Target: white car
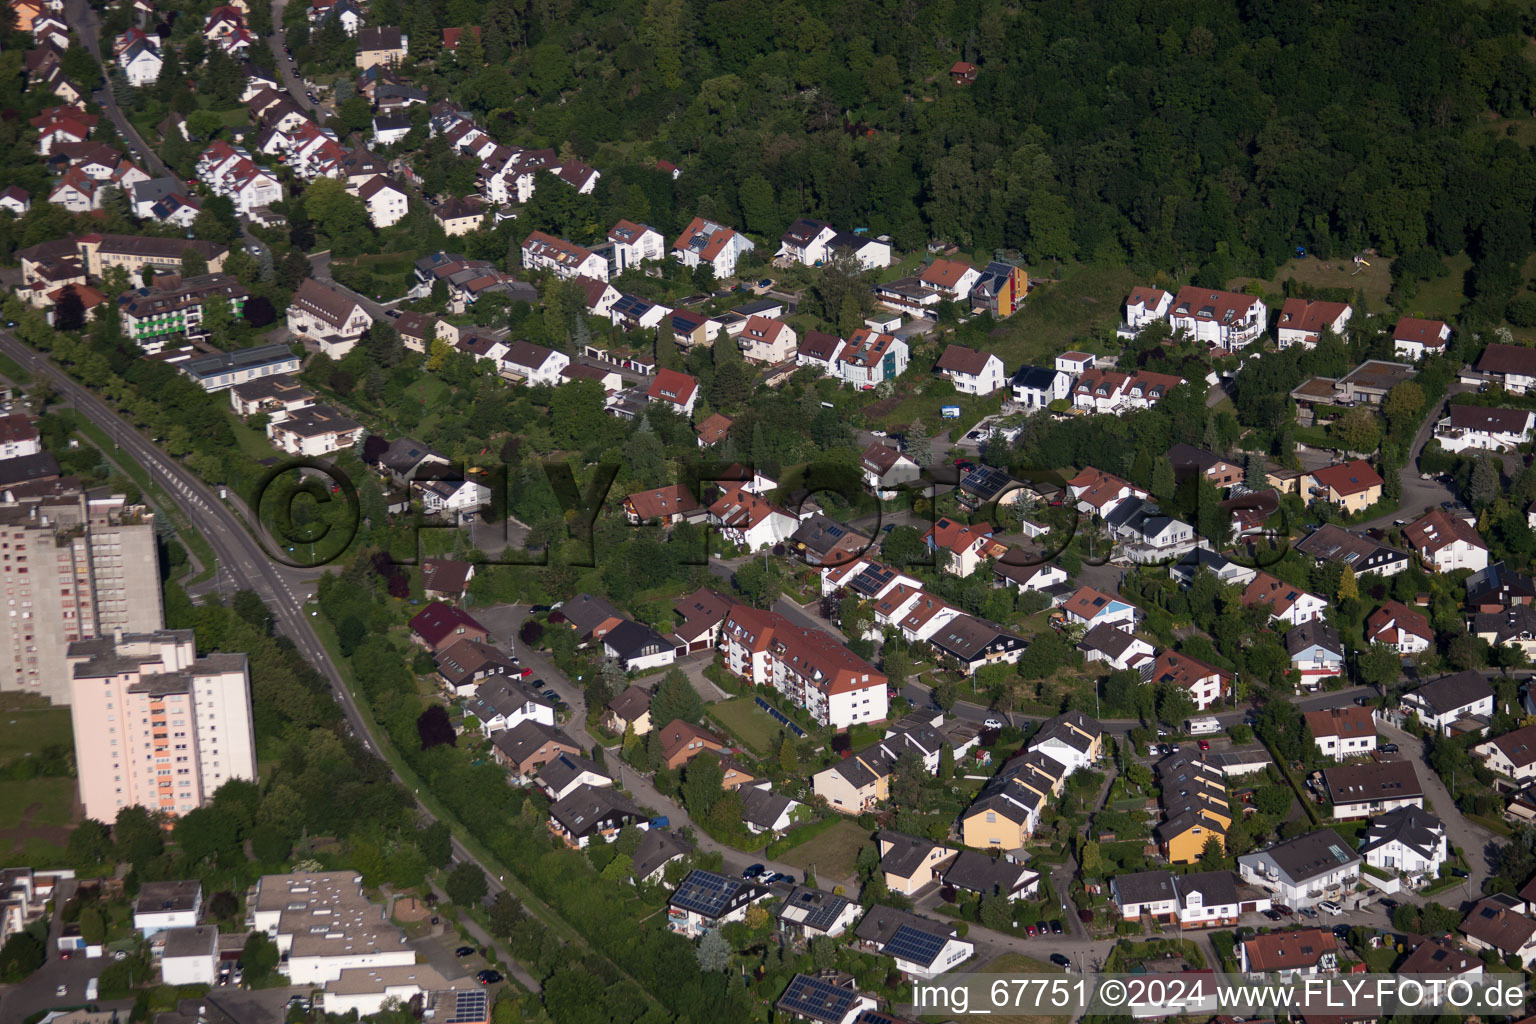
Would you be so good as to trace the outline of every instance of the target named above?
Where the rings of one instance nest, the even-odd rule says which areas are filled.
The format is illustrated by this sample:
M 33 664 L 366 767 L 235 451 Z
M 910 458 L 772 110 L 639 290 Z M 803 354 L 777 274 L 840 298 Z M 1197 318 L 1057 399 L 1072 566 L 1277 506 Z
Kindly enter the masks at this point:
M 1318 904 L 1318 909 L 1331 916 L 1336 916 L 1342 913 L 1342 907 L 1334 901 L 1324 900 Z
M 66 997 L 68 990 L 68 986 L 64 984 L 57 985 L 56 993 L 56 997 Z
M 886 438 L 888 435 L 886 431 L 882 430 L 875 430 L 871 432 L 871 436 L 878 438 Z
M 995 716 L 989 716 L 983 723 L 985 728 L 990 729 L 1000 729 L 1006 725 L 1002 720 Z

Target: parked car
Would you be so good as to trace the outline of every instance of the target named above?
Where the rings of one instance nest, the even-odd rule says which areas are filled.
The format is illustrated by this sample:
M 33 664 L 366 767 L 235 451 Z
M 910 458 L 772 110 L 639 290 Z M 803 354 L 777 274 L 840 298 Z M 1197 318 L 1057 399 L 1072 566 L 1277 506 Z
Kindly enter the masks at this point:
M 1347 939 L 1352 929 L 1350 925 L 1345 924 L 1335 925 L 1332 930 L 1334 935 L 1340 939 Z
M 455 956 L 462 958 L 468 957 L 474 955 L 476 951 L 474 947 L 470 946 L 460 946 L 455 951 Z
M 1026 937 L 1035 937 L 1037 933 L 1035 925 L 1026 926 Z
M 1054 920 L 1049 923 L 1052 935 L 1062 935 L 1064 930 L 1060 920 Z
M 1071 964 L 1071 960 L 1063 954 L 1059 953 L 1054 953 L 1050 955 L 1050 962 L 1064 968 L 1070 968 Z
M 1005 723 L 999 718 L 995 716 L 989 716 L 983 723 L 985 728 L 990 729 L 999 729 L 1003 728 Z
M 541 696 L 550 701 L 559 701 L 560 699 L 559 694 L 552 689 L 547 689 L 541 693 Z
M 1356 697 L 1353 702 L 1356 706 L 1365 707 L 1370 706 L 1371 700 L 1366 697 Z
M 1318 912 L 1314 909 L 1308 907 L 1304 907 L 1299 911 L 1301 915 L 1310 919 L 1315 919 L 1319 917 Z
M 1199 742 L 1199 746 L 1202 751 L 1210 751 L 1210 745 L 1207 740 L 1201 739 Z
M 766 871 L 766 866 L 760 863 L 756 863 L 751 865 L 742 871 L 742 878 L 747 879 L 756 879 L 761 877 Z
M 476 977 L 480 984 L 485 985 L 495 984 L 503 980 L 502 976 L 498 971 L 487 969 L 477 973 Z
M 1276 904 L 1273 909 L 1283 916 L 1291 916 L 1295 914 L 1294 909 L 1284 904 Z
M 1342 913 L 1342 907 L 1337 903 L 1331 900 L 1324 900 L 1318 904 L 1318 909 L 1331 916 L 1337 916 Z
M 1263 915 L 1271 921 L 1278 921 L 1282 919 L 1283 915 L 1277 910 L 1273 909 L 1268 909 L 1270 910 L 1263 911 Z
M 1379 746 L 1379 751 L 1385 753 L 1395 753 L 1399 752 L 1399 745 L 1395 743 L 1386 743 Z
M 888 438 L 888 433 L 883 430 L 875 430 L 871 432 L 871 436 L 878 438 Z

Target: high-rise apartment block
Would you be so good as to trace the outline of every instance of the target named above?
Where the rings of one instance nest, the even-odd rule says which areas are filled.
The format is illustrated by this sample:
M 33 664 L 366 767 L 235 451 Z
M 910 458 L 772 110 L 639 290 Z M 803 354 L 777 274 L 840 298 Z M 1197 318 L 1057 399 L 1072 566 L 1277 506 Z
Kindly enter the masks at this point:
M 137 804 L 175 817 L 197 808 L 230 778 L 255 779 L 255 751 L 247 658 L 244 653 L 218 653 L 198 658 L 192 630 L 163 630 L 139 634 L 114 634 L 68 644 L 67 661 L 80 796 L 87 816 L 106 822 L 114 820 L 120 808 Z
M 0 632 L 0 690 L 16 690 L 41 695 L 61 704 L 72 699 L 66 650 L 70 642 L 122 632 L 153 632 L 164 625 L 153 516 L 141 506 L 127 505 L 123 496 L 100 491 L 83 492 L 41 488 L 35 496 L 21 496 L 19 487 L 0 494 L 0 585 L 5 603 L 6 621 Z

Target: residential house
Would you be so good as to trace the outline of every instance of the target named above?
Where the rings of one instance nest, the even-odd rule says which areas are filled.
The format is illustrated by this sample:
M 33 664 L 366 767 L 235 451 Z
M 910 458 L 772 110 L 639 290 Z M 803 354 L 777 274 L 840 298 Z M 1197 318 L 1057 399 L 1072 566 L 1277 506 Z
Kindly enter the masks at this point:
M 686 351 L 700 345 L 711 346 L 719 333 L 720 327 L 719 320 L 686 309 L 675 309 L 666 319 L 674 340 L 681 350 Z
M 944 885 L 958 890 L 977 894 L 983 898 L 999 896 L 1009 901 L 1030 898 L 1038 893 L 1040 874 L 1009 856 L 994 857 L 978 850 L 966 849 L 958 852 L 945 869 L 942 879 Z
M 1489 547 L 1469 521 L 1442 508 L 1434 508 L 1403 528 L 1404 535 L 1427 566 L 1437 572 L 1450 572 L 1460 569 L 1483 570 L 1489 565 Z
M 362 424 L 327 405 L 311 405 L 293 412 L 280 421 L 268 423 L 267 433 L 276 448 L 291 455 L 312 458 L 353 448 L 361 441 L 366 431 Z
M 697 380 L 690 375 L 667 368 L 657 369 L 646 390 L 646 395 L 649 402 L 661 402 L 686 417 L 691 417 L 698 394 Z
M 537 773 L 533 783 L 553 802 L 558 802 L 573 794 L 581 785 L 596 788 L 612 786 L 613 781 L 596 762 L 584 757 L 560 753 Z
M 1028 274 L 1023 268 L 1011 263 L 993 260 L 981 271 L 968 296 L 971 310 L 976 313 L 987 313 L 998 319 L 1009 317 L 1022 306 L 1028 291 Z
M 1272 617 L 1293 626 L 1321 618 L 1329 603 L 1324 598 L 1282 581 L 1264 572 L 1258 572 L 1244 590 L 1241 600 L 1244 607 L 1266 606 Z
M 648 261 L 659 261 L 665 258 L 665 241 L 661 233 L 652 227 L 621 219 L 608 231 L 607 240 L 613 245 L 614 275 L 621 274 L 627 270 Z
M 1182 442 L 1173 445 L 1166 453 L 1166 457 L 1173 467 L 1175 479 L 1181 481 L 1191 476 L 1198 476 L 1207 483 L 1222 491 L 1244 481 L 1245 473 L 1243 467 L 1212 452 Z
M 662 760 L 667 768 L 675 770 L 682 767 L 704 752 L 709 751 L 718 756 L 726 750 L 726 742 L 704 729 L 677 718 L 656 730 L 661 740 Z
M 1403 317 L 1394 326 L 1393 336 L 1394 356 L 1416 362 L 1428 355 L 1445 352 L 1451 333 L 1449 326 L 1442 321 Z
M 409 194 L 402 185 L 383 175 L 375 175 L 358 188 L 357 195 L 364 203 L 371 223 L 376 228 L 388 227 L 402 220 L 408 211 Z
M 630 494 L 623 501 L 624 512 L 630 523 L 637 525 L 647 522 L 657 521 L 664 525 L 676 524 L 700 509 L 700 505 L 685 486 L 674 484 Z
M 906 485 L 918 482 L 923 472 L 916 462 L 895 447 L 876 440 L 869 445 L 860 456 L 860 468 L 865 486 L 879 498 L 885 500 L 895 496 Z
M 1394 973 L 1409 975 L 1445 975 L 1449 977 L 1473 977 L 1485 974 L 1483 962 L 1446 938 L 1435 937 L 1422 940 L 1397 967 Z
M 680 655 L 715 649 L 719 644 L 723 624 L 732 606 L 732 601 L 711 588 L 703 587 L 690 594 L 678 599 L 674 606 L 674 613 L 678 623 L 671 638 L 676 642 Z
M 531 386 L 557 386 L 562 382 L 561 374 L 571 363 L 570 357 L 564 353 L 526 341 L 516 341 L 501 358 L 503 372 L 521 380 Z
M 772 686 L 781 696 L 806 709 L 818 724 L 840 730 L 855 724 L 878 722 L 888 717 L 887 678 L 824 631 L 797 626 L 779 614 L 735 605 L 720 630 L 727 671 L 756 685 Z
M 1015 371 L 1009 382 L 1014 402 L 1028 410 L 1037 410 L 1045 408 L 1055 401 L 1066 401 L 1070 396 L 1074 379 L 1072 375 L 1059 369 L 1029 366 L 1025 365 Z
M 117 55 L 116 59 L 118 66 L 130 85 L 136 88 L 150 85 L 158 80 L 163 62 L 158 47 L 148 39 L 138 39 Z
M 1167 314 L 1168 321 L 1174 333 L 1187 332 L 1196 342 L 1235 352 L 1260 339 L 1267 328 L 1267 308 L 1256 296 L 1187 286 L 1180 289 Z
M 334 359 L 339 359 L 352 350 L 373 322 L 372 317 L 359 302 L 311 278 L 304 278 L 287 311 L 288 329 L 301 338 L 314 340 L 322 352 Z
M 1353 887 L 1359 879 L 1362 858 L 1331 830 L 1323 829 L 1277 843 L 1266 850 L 1240 856 L 1238 860 L 1239 876 L 1247 883 L 1259 886 L 1273 893 L 1276 901 L 1294 909 L 1314 906 L 1323 899 L 1339 896 Z
M 880 856 L 880 866 L 889 890 L 911 896 L 939 881 L 945 867 L 958 852 L 927 839 L 882 829 L 875 836 Z
M 1358 578 L 1373 575 L 1384 577 L 1397 575 L 1409 566 L 1410 560 L 1407 554 L 1380 543 L 1361 533 L 1348 530 L 1331 523 L 1325 523 L 1293 544 L 1296 550 L 1322 561 L 1330 561 L 1350 568 Z
M 134 904 L 133 927 L 144 939 L 163 931 L 193 927 L 198 924 L 202 912 L 203 898 L 201 882 L 195 880 L 180 881 L 151 881 L 143 883 Z
M 1303 496 L 1310 501 L 1322 501 L 1336 505 L 1346 513 L 1357 513 L 1375 504 L 1381 499 L 1383 480 L 1369 463 L 1358 459 L 1349 462 L 1331 465 L 1302 476 L 1300 483 Z
M 873 546 L 872 538 L 818 512 L 812 512 L 803 518 L 798 527 L 788 540 L 786 547 L 808 565 L 819 567 L 846 563 L 856 560 Z
M 488 640 L 489 632 L 466 612 L 453 605 L 434 600 L 408 621 L 413 640 L 435 654 L 461 639 Z
M 609 631 L 625 620 L 621 613 L 604 598 L 584 593 L 579 594 L 563 603 L 558 610 L 584 643 L 602 639 Z
M 799 802 L 762 786 L 755 785 L 741 788 L 742 800 L 742 819 L 749 833 L 754 835 L 783 833 L 795 822 L 795 814 L 805 806 Z
M 609 275 L 608 261 L 599 253 L 540 231 L 533 231 L 522 243 L 522 264 L 525 268 L 548 270 L 562 280 L 583 277 L 606 283 Z
M 1315 347 L 1324 331 L 1340 338 L 1353 313 L 1350 304 L 1292 297 L 1285 300 L 1281 308 L 1278 324 L 1277 347 L 1283 350 L 1295 344 L 1307 348 Z
M 464 709 L 477 721 L 481 734 L 489 738 L 503 731 L 514 729 L 527 722 L 552 729 L 556 725 L 554 705 L 524 681 L 504 675 L 489 675 L 475 687 Z M 462 641 L 445 652 L 458 660 L 460 645 L 469 641 Z M 440 664 L 439 673 L 449 662 L 445 657 Z M 469 664 L 469 658 L 465 655 L 462 662 Z M 487 659 L 490 664 L 495 668 L 494 659 Z
M 1425 727 L 1433 731 L 1450 734 L 1452 727 L 1464 719 L 1485 728 L 1494 711 L 1495 695 L 1490 685 L 1478 671 L 1467 670 L 1434 680 L 1403 695 L 1400 704 L 1404 711 L 1416 714 Z
M 1238 944 L 1239 965 L 1245 975 L 1275 975 L 1286 982 L 1296 978 L 1330 973 L 1338 968 L 1338 939 L 1328 930 L 1320 928 L 1305 928 L 1254 935 Z
M 644 832 L 632 858 L 632 880 L 637 884 L 655 884 L 660 882 L 667 867 L 686 858 L 692 851 L 691 847 L 677 835 L 663 829 L 651 828 Z
M 964 61 L 958 61 L 950 68 L 950 76 L 953 83 L 957 86 L 965 86 L 974 84 L 978 76 L 979 69 L 975 64 Z
M 1001 770 L 984 784 L 976 799 L 961 815 L 960 833 L 965 846 L 980 849 L 1014 850 L 1022 847 L 1035 830 L 1042 810 L 1059 795 L 1064 772 L 1061 764 L 1043 754 L 1028 754 L 1009 761 Z
M 1152 661 L 1144 661 L 1139 665 L 1143 681 L 1155 686 L 1172 685 L 1185 690 L 1200 711 L 1204 711 L 1232 692 L 1234 674 L 1205 663 L 1185 653 L 1164 649 Z
M 606 656 L 615 660 L 628 672 L 646 671 L 672 664 L 677 656 L 675 647 L 652 628 L 643 624 L 627 620 L 618 624 L 603 637 L 603 646 Z
M 1256 576 L 1257 570 L 1241 565 L 1207 548 L 1195 547 L 1169 566 L 1169 574 L 1181 587 L 1188 588 L 1200 572 L 1209 572 L 1221 584 L 1234 584 L 1246 587 Z
M 523 266 L 532 269 L 546 267 L 565 280 L 574 274 L 585 273 L 596 265 L 583 258 L 573 264 L 569 261 L 579 256 L 578 247 L 558 239 L 551 239 L 562 247 L 569 246 L 569 250 L 563 248 L 551 249 L 540 246 L 534 242 L 536 235 L 548 240 L 552 237 L 535 231 L 523 244 Z M 486 211 L 483 203 L 476 197 L 448 197 L 432 208 L 432 215 L 449 237 L 458 237 L 479 229 L 484 220 Z M 530 243 L 533 243 L 533 262 L 530 262 Z M 567 272 L 572 264 L 577 269 Z
M 1517 446 L 1530 441 L 1536 428 L 1536 413 L 1530 410 L 1457 404 L 1451 404 L 1447 416 L 1437 422 L 1433 436 L 1445 450 L 1458 453 L 1468 451 L 1488 451 L 1495 452 L 1514 451 Z
M 637 826 L 645 828 L 649 819 L 646 813 L 610 786 L 578 785 L 573 791 L 550 807 L 549 826 L 551 833 L 559 837 L 569 848 L 584 849 L 592 842 L 612 842 L 624 826 Z
M 409 116 L 403 112 L 375 114 L 372 120 L 370 141 L 373 146 L 382 149 L 402 141 L 409 133 L 412 126 Z
M 840 937 L 852 926 L 862 912 L 862 907 L 856 902 L 841 895 L 814 888 L 796 885 L 774 911 L 780 934 L 803 942 L 818 937 Z
M 935 259 L 919 274 L 919 282 L 956 301 L 963 301 L 969 297 L 972 289 L 981 276 L 979 271 L 962 261 L 941 259 Z
M 1469 621 L 1469 632 L 1493 646 L 1507 646 L 1519 648 L 1529 657 L 1536 654 L 1536 609 L 1528 605 L 1515 605 L 1506 610 L 1474 614 Z
M 166 930 L 160 958 L 161 982 L 167 985 L 214 985 L 216 980 L 216 965 L 219 959 L 219 928 L 215 924 Z
M 356 66 L 364 70 L 379 65 L 397 67 L 409 53 L 409 38 L 397 27 L 366 27 L 357 32 L 358 51 L 355 58 Z
M 1496 893 L 1482 899 L 1473 906 L 1459 928 L 1469 946 L 1478 950 L 1493 950 L 1503 957 L 1514 956 L 1524 966 L 1536 956 L 1536 920 L 1525 913 L 1523 901 L 1506 893 Z
M 8 211 L 16 217 L 21 217 L 31 209 L 31 193 L 17 185 L 12 184 L 0 189 L 0 210 Z
M 581 753 L 579 746 L 560 729 L 529 718 L 512 727 L 495 733 L 492 737 L 492 758 L 514 775 L 528 781 L 544 766 L 562 753 L 579 757 Z
M 876 622 L 881 625 L 896 625 L 908 643 L 926 642 L 951 621 L 963 614 L 962 610 L 939 597 L 923 591 L 906 592 L 906 587 L 897 587 L 876 605 L 875 614 Z
M 1079 512 L 1100 518 L 1107 516 L 1122 502 L 1132 498 L 1147 499 L 1149 494 L 1118 477 L 1091 466 L 1085 468 L 1066 484 Z
M 892 958 L 898 971 L 910 977 L 926 979 L 939 975 L 961 964 L 973 954 L 975 945 L 958 937 L 955 927 L 888 906 L 877 905 L 870 908 L 853 932 L 862 948 L 879 952 Z
M 216 391 L 268 376 L 298 373 L 300 362 L 287 344 L 272 344 L 237 350 L 232 352 L 189 357 L 171 362 L 177 370 L 190 378 L 206 391 Z
M 469 697 L 476 694 L 482 681 L 494 675 L 508 677 L 521 675 L 513 659 L 495 647 L 482 641 L 465 638 L 451 644 L 436 654 L 435 661 L 438 676 L 448 690 L 458 697 Z
M 1515 345 L 1495 342 L 1486 346 L 1475 365 L 1476 370 L 1485 378 L 1500 384 L 1510 393 L 1524 395 L 1536 382 L 1536 349 Z
M 468 583 L 474 578 L 476 570 L 474 563 L 440 558 L 423 558 L 421 565 L 421 575 L 424 593 L 427 598 L 437 600 L 462 601 L 467 594 Z
M 738 258 L 755 248 L 754 243 L 731 228 L 700 217 L 695 217 L 671 246 L 671 255 L 685 267 L 692 268 L 703 264 L 711 268 L 717 281 L 729 278 L 735 275 Z
M 1337 380 L 1335 400 L 1342 403 L 1379 405 L 1392 388 L 1414 377 L 1417 371 L 1412 365 L 1380 360 L 1368 360 Z
M 1443 822 L 1420 807 L 1409 805 L 1390 811 L 1374 819 L 1365 835 L 1359 851 L 1366 864 L 1379 870 L 1431 880 L 1437 879 L 1441 868 L 1449 859 L 1449 847 L 1447 831 Z
M 1078 645 L 1087 661 L 1104 663 L 1114 670 L 1125 670 L 1135 668 L 1155 658 L 1155 647 L 1116 625 L 1106 623 L 1095 626 L 1087 631 Z
M 851 975 L 829 968 L 812 975 L 800 973 L 795 974 L 775 1004 L 780 1019 L 790 1019 L 819 1024 L 855 1024 L 877 1010 L 878 1005 L 875 999 L 859 991 L 857 980 Z
M 1137 607 L 1087 586 L 1081 586 L 1060 604 L 1061 611 L 1068 622 L 1080 623 L 1090 629 L 1101 624 L 1107 624 L 1121 628 L 1132 628 L 1144 616 Z
M 1178 897 L 1174 875 L 1166 870 L 1149 871 L 1118 874 L 1109 880 L 1110 895 L 1122 918 L 1128 921 L 1148 917 L 1156 922 L 1172 923 L 1177 913 Z
M 1163 514 L 1159 506 L 1144 499 L 1132 498 L 1121 503 L 1103 519 L 1112 540 L 1121 546 L 1121 556 L 1132 562 L 1160 562 L 1170 555 L 1188 551 L 1195 546 L 1194 527 L 1177 519 Z
M 1434 643 L 1434 633 L 1424 615 L 1395 600 L 1386 602 L 1368 617 L 1365 626 L 1367 642 L 1384 644 L 1401 654 L 1408 655 L 1418 653 L 1429 648 Z
M 1377 749 L 1376 725 L 1373 710 L 1367 707 L 1348 706 L 1330 709 L 1303 712 L 1315 743 L 1323 755 L 1338 760 L 1370 754 Z
M 183 279 L 178 275 L 161 275 L 156 277 L 153 284 L 124 292 L 117 300 L 121 325 L 124 333 L 146 352 L 161 351 L 167 338 L 176 335 L 198 336 L 203 334 L 204 306 L 211 302 L 221 303 L 231 317 L 240 317 L 250 293 L 238 280 L 223 274 L 208 274 Z
M 623 734 L 631 730 L 637 736 L 643 736 L 651 732 L 652 724 L 650 714 L 651 692 L 640 686 L 631 685 L 606 704 L 602 719 L 603 727 L 616 734 Z
M 891 767 L 877 746 L 854 754 L 815 774 L 812 779 L 812 791 L 833 809 L 849 815 L 858 815 L 869 811 L 888 798 Z
M 1173 295 L 1165 290 L 1151 287 L 1139 286 L 1132 290 L 1125 303 L 1125 328 L 1124 335 L 1132 337 L 1150 323 L 1166 319 L 1173 303 Z
M 1536 724 L 1524 726 L 1474 747 L 1474 752 L 1480 756 L 1487 767 L 1514 785 L 1505 784 L 1502 788 L 1523 788 L 1536 779 Z
M 580 195 L 591 195 L 601 175 L 598 171 L 579 160 L 569 160 L 549 169 L 555 178 L 572 187 Z
M 927 640 L 941 658 L 953 660 L 966 674 L 974 676 L 978 669 L 995 664 L 1016 664 L 1027 646 L 1025 639 L 989 621 L 962 613 L 942 622 Z
M 948 517 L 941 517 L 923 536 L 924 544 L 938 556 L 940 568 L 951 574 L 967 578 L 989 559 L 999 558 L 1008 548 L 994 538 L 991 526 L 963 524 Z
M 1467 605 L 1476 612 L 1493 612 L 1519 606 L 1529 606 L 1536 598 L 1536 583 L 1529 577 L 1508 568 L 1500 561 L 1472 574 L 1465 579 Z
M 839 349 L 834 365 L 836 374 L 842 381 L 860 390 L 870 390 L 882 381 L 894 380 L 906 371 L 909 360 L 909 350 L 906 342 L 890 334 L 862 327 L 854 331 L 847 343 Z
M 1069 577 L 1064 569 L 1053 563 L 1039 561 L 1038 557 L 1016 547 L 1010 547 L 992 563 L 993 585 L 1012 588 L 1022 592 L 1035 591 L 1049 592 L 1053 595 L 1065 596 L 1071 592 L 1066 585 Z
M 779 250 L 775 253 L 775 259 L 783 259 L 807 266 L 816 266 L 830 257 L 828 245 L 837 235 L 837 230 L 825 222 L 802 218 L 793 222 L 781 237 Z
M 981 352 L 960 345 L 950 344 L 940 357 L 935 367 L 938 372 L 952 381 L 957 391 L 964 394 L 983 396 L 991 394 L 1005 385 L 1007 378 L 1002 360 L 994 354 Z
M 1069 711 L 1044 721 L 1026 743 L 1026 750 L 1043 753 L 1062 764 L 1069 775 L 1079 769 L 1089 768 L 1103 758 L 1103 726 L 1080 711 Z
M 785 541 L 798 529 L 799 522 L 797 518 L 757 494 L 753 493 L 740 483 L 730 482 L 723 485 L 721 497 L 710 506 L 708 513 L 711 524 L 719 527 L 727 540 L 749 551 L 757 551 Z
M 773 896 L 770 890 L 753 882 L 695 869 L 679 885 L 668 902 L 667 925 L 670 931 L 688 938 L 695 938 L 731 922 L 744 920 L 749 906 Z
M 1321 772 L 1326 793 L 1333 805 L 1333 819 L 1339 821 L 1367 817 L 1409 806 L 1423 808 L 1423 790 L 1412 761 L 1365 761 L 1329 767 Z

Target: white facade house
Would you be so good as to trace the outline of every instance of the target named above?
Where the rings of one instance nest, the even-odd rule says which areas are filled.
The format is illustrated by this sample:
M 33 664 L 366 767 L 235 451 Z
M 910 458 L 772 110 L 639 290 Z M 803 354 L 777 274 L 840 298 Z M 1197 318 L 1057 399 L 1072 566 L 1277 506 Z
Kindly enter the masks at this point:
M 357 194 L 364 202 L 370 221 L 376 229 L 394 225 L 406 216 L 409 206 L 409 195 L 404 188 L 383 175 L 376 175 L 358 188 Z
M 312 405 L 292 412 L 276 422 L 269 422 L 267 432 L 275 447 L 289 454 L 305 457 L 316 457 L 353 448 L 362 438 L 366 431 L 362 424 L 342 414 L 329 405 Z
M 1130 294 L 1126 301 L 1126 324 L 1132 333 L 1137 332 L 1150 323 L 1166 319 L 1173 302 L 1173 294 L 1161 289 L 1146 287 L 1136 287 Z
M 117 63 L 130 85 L 137 88 L 154 84 L 159 77 L 163 61 L 157 48 L 146 40 L 138 40 L 117 56 Z
M 1373 820 L 1359 850 L 1367 865 L 1382 870 L 1429 879 L 1438 878 L 1440 869 L 1448 860 L 1449 843 L 1445 826 L 1439 819 L 1421 808 L 1409 807 L 1388 812 Z
M 341 292 L 325 285 L 313 278 L 306 278 L 295 293 L 287 312 L 287 323 L 290 331 L 299 337 L 313 339 L 324 353 L 338 360 L 349 352 L 373 322 L 372 317 L 360 303 Z
M 1442 508 L 1435 508 L 1403 528 L 1404 537 L 1429 568 L 1439 572 L 1451 572 L 1461 569 L 1480 571 L 1488 567 L 1490 552 L 1488 546 L 1471 522 Z
M 527 384 L 536 386 L 540 385 L 557 386 L 561 381 L 561 373 L 570 363 L 570 358 L 564 353 L 525 341 L 518 341 L 513 344 L 501 358 L 502 365 L 506 371 L 522 377 Z
M 1377 730 L 1372 708 L 1349 706 L 1324 710 L 1305 712 L 1305 719 L 1318 749 L 1324 756 L 1338 760 L 1367 755 L 1377 750 Z
M 743 235 L 728 227 L 696 216 L 671 247 L 671 255 L 684 266 L 691 268 L 703 265 L 711 267 L 717 281 L 734 276 L 739 258 L 755 248 L 755 244 Z
M 1238 860 L 1238 872 L 1243 881 L 1270 891 L 1276 901 L 1295 909 L 1314 906 L 1324 899 L 1341 894 L 1359 881 L 1363 860 L 1335 833 L 1327 829 L 1305 834 L 1277 844 L 1266 850 L 1240 856 Z
M 473 480 L 435 480 L 413 482 L 412 489 L 419 493 L 424 511 L 429 515 L 448 514 L 459 516 L 474 512 L 492 503 L 492 493 L 490 488 Z
M 646 262 L 663 260 L 666 254 L 665 240 L 661 233 L 648 225 L 639 224 L 626 220 L 620 220 L 609 230 L 607 238 L 614 248 L 615 272 L 620 273 Z
M 951 344 L 946 348 L 934 368 L 952 381 L 957 391 L 964 394 L 983 396 L 991 394 L 1006 385 L 1007 377 L 1002 360 L 996 354 L 980 352 L 960 345 Z
M 218 956 L 218 927 L 210 925 L 169 929 L 164 934 L 163 954 L 160 961 L 162 982 L 167 985 L 211 985 L 215 984 Z
M 1416 362 L 1427 355 L 1443 352 L 1451 335 L 1450 327 L 1442 321 L 1403 317 L 1398 322 L 1393 331 L 1394 357 Z
M 202 889 L 199 881 L 146 882 L 141 888 L 135 903 L 133 923 L 135 929 L 145 938 L 170 929 L 186 929 L 196 926 L 202 910 Z
M 1527 725 L 1475 747 L 1474 752 L 1480 756 L 1489 769 L 1523 787 L 1536 779 L 1536 725 Z
M 547 270 L 563 280 L 579 277 L 586 277 L 605 282 L 609 279 L 609 261 L 597 252 L 540 231 L 534 231 L 523 241 L 521 249 L 523 267 L 532 270 Z
M 1530 441 L 1536 426 L 1536 414 L 1529 410 L 1452 404 L 1448 415 L 1437 423 L 1434 430 L 1434 437 L 1444 449 L 1451 452 L 1476 451 L 1512 451 L 1519 445 Z
M 747 319 L 736 339 L 745 362 L 766 365 L 777 365 L 790 359 L 795 355 L 797 338 L 796 333 L 790 325 L 781 320 L 754 315 Z
M 1026 409 L 1043 409 L 1054 401 L 1065 401 L 1071 396 L 1074 376 L 1066 371 L 1054 368 L 1023 366 L 1013 374 L 1010 383 L 1013 400 Z
M 1267 324 L 1267 308 L 1257 297 L 1243 294 L 1189 287 L 1181 288 L 1166 316 L 1174 332 L 1186 332 L 1197 342 L 1229 350 L 1241 349 L 1263 337 Z
M 842 729 L 855 724 L 883 721 L 888 715 L 887 678 L 824 631 L 797 626 L 777 613 L 733 605 L 721 629 L 721 643 L 727 670 L 755 685 L 771 686 L 787 699 L 806 709 L 819 725 Z
M 1463 719 L 1488 719 L 1494 712 L 1495 694 L 1487 681 L 1478 671 L 1468 670 L 1437 679 L 1403 695 L 1400 701 L 1401 710 L 1416 714 L 1426 727 L 1437 732 L 1448 732 L 1453 724 Z
M 1071 711 L 1045 721 L 1027 743 L 1026 749 L 1044 754 L 1064 766 L 1067 775 L 1081 768 L 1090 768 L 1101 757 L 1103 728 L 1098 722 L 1081 712 Z
M 1293 297 L 1284 300 L 1277 325 L 1277 347 L 1283 350 L 1293 345 L 1301 345 L 1308 348 L 1315 347 L 1324 331 L 1342 337 L 1344 330 L 1352 315 L 1352 308 L 1346 303 L 1311 300 Z

